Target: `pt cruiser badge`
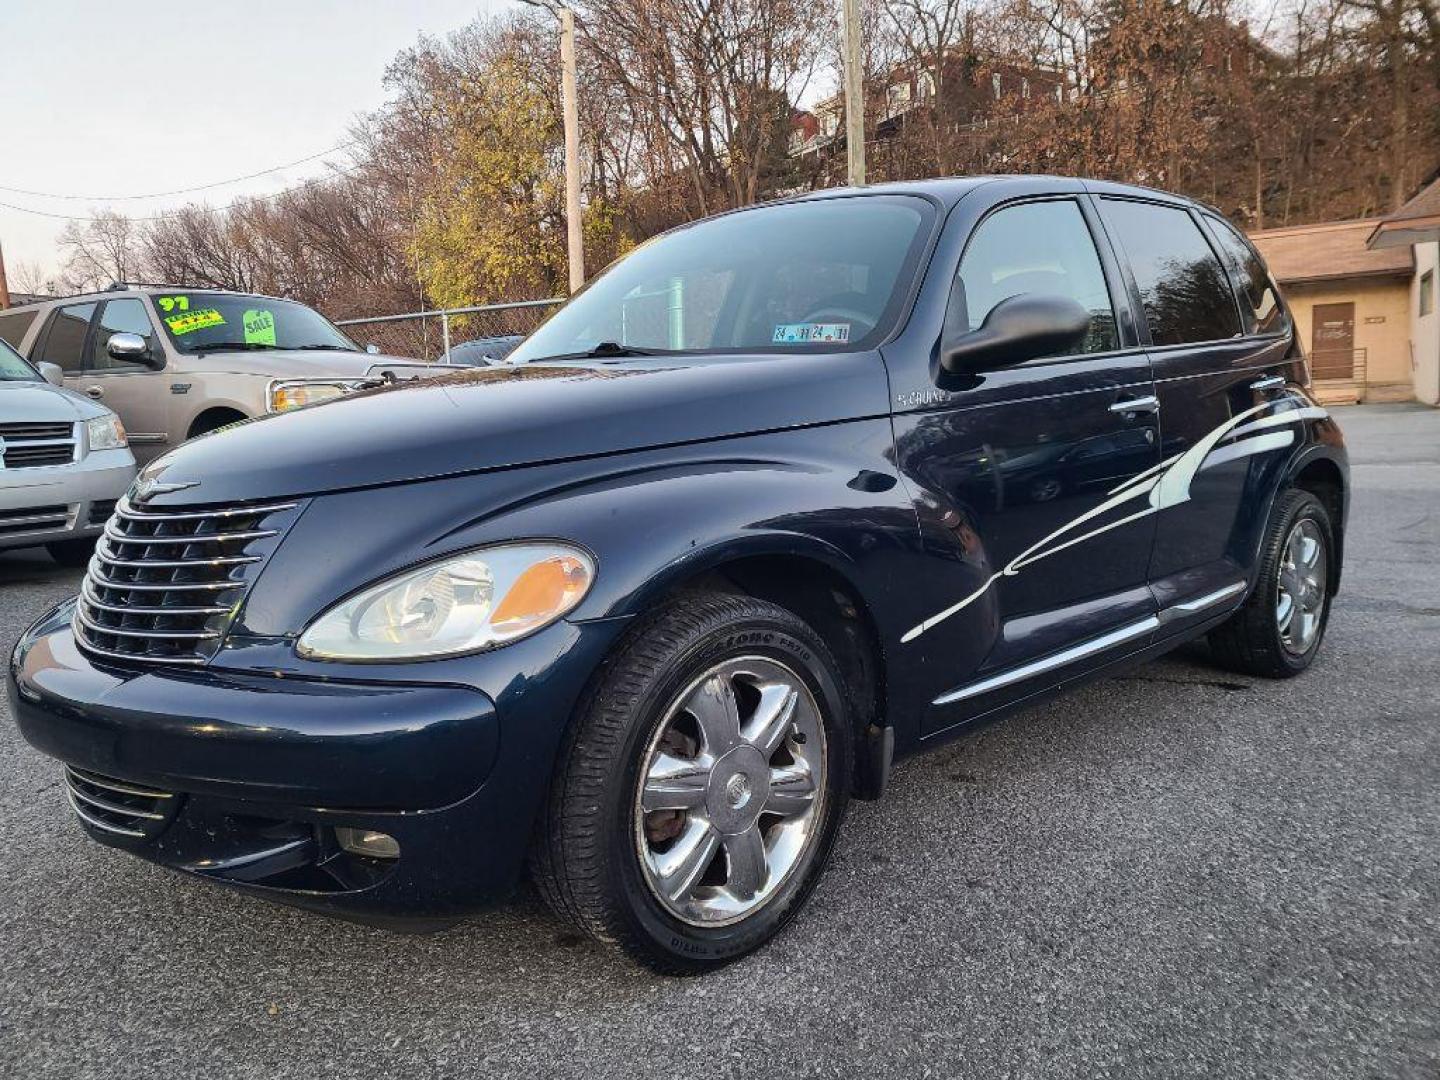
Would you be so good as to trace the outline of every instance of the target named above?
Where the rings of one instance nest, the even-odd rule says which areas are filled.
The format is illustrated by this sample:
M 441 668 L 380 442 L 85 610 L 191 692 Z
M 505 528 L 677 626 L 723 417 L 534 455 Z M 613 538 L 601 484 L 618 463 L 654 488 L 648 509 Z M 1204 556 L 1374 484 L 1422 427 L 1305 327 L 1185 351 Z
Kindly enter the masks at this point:
M 1058 178 L 968 178 L 828 192 L 709 218 L 647 243 L 603 274 L 497 366 L 362 391 L 337 402 L 257 420 L 184 445 L 152 465 L 109 522 L 77 596 L 39 619 L 14 649 L 8 689 L 24 737 L 60 762 L 74 815 L 92 838 L 198 877 L 306 908 L 406 928 L 483 910 L 528 872 L 559 916 L 660 971 L 703 971 L 760 947 L 800 911 L 825 866 L 850 798 L 881 798 L 894 758 L 931 749 L 1051 693 L 1205 636 L 1216 664 L 1262 677 L 1293 677 L 1315 661 L 1340 576 L 1350 484 L 1342 433 L 1309 396 L 1307 367 L 1290 315 L 1255 250 L 1212 209 L 1153 190 Z

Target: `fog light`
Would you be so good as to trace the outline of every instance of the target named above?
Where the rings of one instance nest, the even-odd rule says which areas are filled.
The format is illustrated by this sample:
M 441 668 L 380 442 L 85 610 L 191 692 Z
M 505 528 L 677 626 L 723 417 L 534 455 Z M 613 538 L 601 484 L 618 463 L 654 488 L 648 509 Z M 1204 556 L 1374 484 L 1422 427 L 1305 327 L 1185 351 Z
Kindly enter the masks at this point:
M 382 859 L 397 859 L 401 853 L 398 842 L 390 835 L 377 831 L 344 827 L 335 827 L 336 841 L 342 849 L 353 854 Z

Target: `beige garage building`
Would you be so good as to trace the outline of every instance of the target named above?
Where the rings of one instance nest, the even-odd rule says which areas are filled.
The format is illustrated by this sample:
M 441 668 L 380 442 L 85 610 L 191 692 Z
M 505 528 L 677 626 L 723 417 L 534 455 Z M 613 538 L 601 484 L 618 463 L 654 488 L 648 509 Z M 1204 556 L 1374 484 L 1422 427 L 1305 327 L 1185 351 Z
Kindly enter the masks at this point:
M 1293 310 L 1301 338 L 1309 354 L 1317 396 L 1326 403 L 1410 400 L 1415 396 L 1411 341 L 1411 305 L 1416 263 L 1410 246 L 1371 250 L 1366 244 L 1383 219 L 1372 218 L 1253 232 L 1250 237 L 1265 258 Z

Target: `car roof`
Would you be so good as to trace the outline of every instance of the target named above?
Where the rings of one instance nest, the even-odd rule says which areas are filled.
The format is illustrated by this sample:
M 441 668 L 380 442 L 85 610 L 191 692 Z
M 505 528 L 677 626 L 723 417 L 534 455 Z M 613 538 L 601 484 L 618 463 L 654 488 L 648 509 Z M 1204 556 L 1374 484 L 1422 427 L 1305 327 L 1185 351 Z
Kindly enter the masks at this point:
M 1005 186 L 1023 187 L 1032 191 L 1036 185 L 1049 181 L 1058 189 L 1079 189 L 1095 194 L 1116 195 L 1156 200 L 1218 212 L 1208 206 L 1186 196 L 1148 187 L 1087 178 L 1042 174 L 996 174 L 992 175 L 961 176 L 881 183 L 862 187 L 842 187 L 822 189 L 796 197 L 795 201 L 806 201 L 844 196 L 871 194 L 904 194 L 925 196 L 937 200 L 948 209 L 966 195 L 981 187 L 995 188 L 993 193 L 1003 197 Z
M 115 285 L 104 289 L 37 300 L 3 309 L 5 313 L 40 309 L 62 304 L 82 303 L 126 296 L 144 295 L 149 296 L 184 292 L 253 297 L 270 300 L 299 303 L 303 302 L 256 292 L 250 292 L 200 286 L 168 285 L 156 283 Z

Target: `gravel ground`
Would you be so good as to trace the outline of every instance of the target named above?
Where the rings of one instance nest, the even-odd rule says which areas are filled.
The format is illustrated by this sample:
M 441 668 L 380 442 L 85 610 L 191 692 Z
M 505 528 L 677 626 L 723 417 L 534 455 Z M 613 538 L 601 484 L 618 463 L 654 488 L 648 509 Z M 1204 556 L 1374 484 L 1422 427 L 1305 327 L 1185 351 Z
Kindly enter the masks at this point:
M 276 907 L 175 875 L 85 841 L 64 802 L 55 765 L 27 747 L 0 714 L 0 831 L 9 873 L 0 894 L 0 1077 L 542 1076 L 1437 1077 L 1440 1060 L 1440 411 L 1398 406 L 1341 410 L 1354 457 L 1355 496 L 1347 571 L 1322 658 L 1305 678 L 1278 685 L 1210 669 L 1202 646 L 1089 687 L 898 768 L 885 802 L 854 805 L 831 868 L 806 912 L 770 949 L 705 979 L 657 978 L 570 934 L 526 894 L 493 915 L 429 937 L 401 937 Z M 7 643 L 48 604 L 75 590 L 76 577 L 37 556 L 0 556 L 0 643 Z

